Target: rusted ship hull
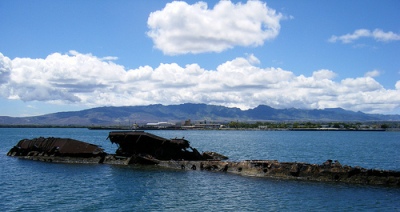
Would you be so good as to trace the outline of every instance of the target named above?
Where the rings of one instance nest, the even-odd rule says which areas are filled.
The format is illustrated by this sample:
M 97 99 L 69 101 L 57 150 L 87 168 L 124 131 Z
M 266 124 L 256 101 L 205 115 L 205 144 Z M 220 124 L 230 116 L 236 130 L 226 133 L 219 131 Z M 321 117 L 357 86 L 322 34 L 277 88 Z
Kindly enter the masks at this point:
M 104 156 L 85 157 L 67 156 L 58 156 L 38 155 L 27 155 L 25 156 L 12 156 L 22 159 L 23 159 L 46 162 L 58 163 L 75 164 L 101 164 L 104 159 Z
M 356 184 L 393 186 L 397 187 L 400 186 L 400 172 L 385 170 L 379 170 L 367 169 L 359 167 L 343 166 L 331 166 L 314 164 L 290 162 L 279 162 L 275 160 L 247 160 L 238 162 L 224 161 L 160 161 L 158 166 L 177 169 L 203 171 L 224 172 L 246 176 L 260 177 L 281 179 L 326 182 L 338 182 Z
M 73 157 L 91 157 L 106 154 L 103 149 L 96 145 L 80 141 L 74 139 L 64 138 L 59 138 L 49 137 L 47 138 L 41 137 L 33 139 L 24 139 L 20 141 L 9 151 L 7 155 L 12 156 L 50 156 Z
M 168 168 L 185 170 L 223 172 L 248 176 L 285 179 L 316 181 L 327 182 L 337 182 L 372 185 L 380 185 L 400 187 L 400 172 L 387 170 L 375 170 L 342 165 L 337 161 L 329 160 L 320 165 L 295 162 L 281 162 L 274 160 L 247 160 L 238 162 L 230 161 L 226 161 L 227 157 L 214 152 L 205 152 L 201 154 L 195 149 L 191 147 L 188 141 L 184 139 L 166 139 L 147 133 L 134 131 L 130 132 L 124 131 L 110 133 L 108 138 L 119 146 L 115 154 L 109 154 L 105 152 L 98 146 L 84 142 L 71 139 L 59 138 L 47 138 L 25 139 L 20 141 L 17 145 L 10 149 L 7 155 L 20 158 L 46 162 L 123 165 L 137 164 L 150 165 Z

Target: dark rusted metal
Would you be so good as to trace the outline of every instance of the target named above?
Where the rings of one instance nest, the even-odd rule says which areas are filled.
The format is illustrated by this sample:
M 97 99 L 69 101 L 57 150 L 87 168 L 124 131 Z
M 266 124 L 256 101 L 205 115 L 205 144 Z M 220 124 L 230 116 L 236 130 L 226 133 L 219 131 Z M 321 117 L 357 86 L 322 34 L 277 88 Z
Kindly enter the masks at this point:
M 72 139 L 66 138 L 58 138 L 50 137 L 48 138 L 40 137 L 33 139 L 24 139 L 18 142 L 19 143 L 10 150 L 9 154 L 13 154 L 16 156 L 39 155 L 39 154 L 44 155 L 71 156 L 94 156 L 98 155 L 105 154 L 104 150 L 98 146 L 84 142 Z
M 125 156 L 130 156 L 149 155 L 159 160 L 204 160 L 205 158 L 194 148 L 190 147 L 189 141 L 188 141 L 183 138 L 166 139 L 152 134 L 141 131 L 114 131 L 109 133 L 109 138 L 112 143 L 116 143 L 119 146 L 116 152 L 116 155 Z
M 50 162 L 67 163 L 99 163 L 119 165 L 140 164 L 156 165 L 162 167 L 187 170 L 203 170 L 224 172 L 250 176 L 266 177 L 284 179 L 307 180 L 313 181 L 338 182 L 375 185 L 400 186 L 400 172 L 398 171 L 365 169 L 360 167 L 352 167 L 340 164 L 338 161 L 328 160 L 321 165 L 295 162 L 279 162 L 275 160 L 248 160 L 236 162 L 228 161 L 221 161 L 228 158 L 220 154 L 213 152 L 205 152 L 201 154 L 195 149 L 189 146 L 189 142 L 183 138 L 167 139 L 148 133 L 141 131 L 117 131 L 109 133 L 109 138 L 112 143 L 116 143 L 119 147 L 115 154 L 107 154 L 99 146 L 67 138 L 46 138 L 26 139 L 22 140 L 8 152 L 8 156 L 15 156 L 20 158 Z

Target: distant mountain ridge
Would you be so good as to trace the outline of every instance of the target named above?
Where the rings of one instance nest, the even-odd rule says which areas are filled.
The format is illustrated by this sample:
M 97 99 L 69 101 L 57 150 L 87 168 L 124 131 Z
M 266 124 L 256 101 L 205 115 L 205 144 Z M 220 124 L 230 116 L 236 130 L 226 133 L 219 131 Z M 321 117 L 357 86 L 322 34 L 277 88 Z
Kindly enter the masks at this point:
M 345 110 L 341 108 L 330 108 L 321 110 L 313 109 L 312 110 L 291 108 L 287 109 L 275 109 L 265 105 L 261 105 L 253 109 L 246 110 L 242 110 L 238 108 L 230 108 L 221 106 L 202 104 L 185 103 L 180 105 L 169 105 L 167 106 L 159 104 L 144 106 L 99 107 L 80 111 L 62 112 L 30 117 L 16 117 L 0 116 L 0 125 L 82 125 L 86 126 L 95 125 L 126 125 L 135 123 L 162 122 L 160 121 L 180 122 L 189 119 L 193 121 L 211 121 L 216 122 L 243 121 L 358 121 L 362 122 L 371 121 L 400 121 L 400 115 L 392 115 L 370 114 Z

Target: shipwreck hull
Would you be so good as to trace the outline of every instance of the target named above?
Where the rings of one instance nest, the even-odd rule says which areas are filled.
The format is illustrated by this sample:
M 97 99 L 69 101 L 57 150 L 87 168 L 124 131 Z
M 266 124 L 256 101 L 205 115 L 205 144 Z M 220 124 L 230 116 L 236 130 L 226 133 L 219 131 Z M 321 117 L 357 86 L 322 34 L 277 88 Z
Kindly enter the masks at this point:
M 41 161 L 47 162 L 66 163 L 100 163 L 104 160 L 104 156 L 107 155 L 102 148 L 96 145 L 72 139 L 66 138 L 60 138 L 50 137 L 48 138 L 40 137 L 33 139 L 24 139 L 18 142 L 7 154 L 9 156 L 13 156 L 25 159 Z
M 246 160 L 238 162 L 224 161 L 160 161 L 159 166 L 169 168 L 186 170 L 203 171 L 224 172 L 246 176 L 269 178 L 295 180 L 325 182 L 336 182 L 356 184 L 393 186 L 397 187 L 400 186 L 400 172 L 385 170 L 375 170 L 358 167 L 331 165 L 321 164 L 323 165 L 314 164 L 291 162 L 281 162 L 274 160 Z
M 24 139 L 18 142 L 17 145 L 10 149 L 7 155 L 12 156 L 50 156 L 73 157 L 96 157 L 101 155 L 106 154 L 103 149 L 96 145 L 72 139 L 66 138 L 58 138 L 50 137 L 48 138 L 40 137 L 33 139 Z
M 189 141 L 188 141 L 183 138 L 166 139 L 143 131 L 114 131 L 109 133 L 108 139 L 113 143 L 115 143 L 119 146 L 116 152 L 116 155 L 121 156 L 131 156 L 148 155 L 156 159 L 161 160 L 203 160 L 208 159 L 207 157 L 202 155 L 194 148 L 190 147 Z
M 103 163 L 104 157 L 104 156 L 83 157 L 71 156 L 57 156 L 37 155 L 30 155 L 26 156 L 12 156 L 22 159 L 32 160 L 36 161 L 47 162 L 57 163 L 72 164 L 99 164 Z
M 226 161 L 227 157 L 214 152 L 205 152 L 201 154 L 195 149 L 190 146 L 188 141 L 184 139 L 167 139 L 156 136 L 152 134 L 139 131 L 118 131 L 116 132 L 110 132 L 109 137 L 110 141 L 119 145 L 118 149 L 115 154 L 108 154 L 99 146 L 72 139 L 62 138 L 46 138 L 24 139 L 18 142 L 6 155 L 10 156 L 25 159 L 57 163 L 71 163 L 125 165 L 136 164 L 149 165 L 175 169 L 201 171 L 224 172 L 246 176 L 298 180 L 302 180 L 326 182 L 336 182 L 371 185 L 380 185 L 400 187 L 400 172 L 387 170 L 376 170 L 342 165 L 337 161 L 328 160 L 321 165 L 295 162 L 281 162 L 274 160 L 264 160 Z

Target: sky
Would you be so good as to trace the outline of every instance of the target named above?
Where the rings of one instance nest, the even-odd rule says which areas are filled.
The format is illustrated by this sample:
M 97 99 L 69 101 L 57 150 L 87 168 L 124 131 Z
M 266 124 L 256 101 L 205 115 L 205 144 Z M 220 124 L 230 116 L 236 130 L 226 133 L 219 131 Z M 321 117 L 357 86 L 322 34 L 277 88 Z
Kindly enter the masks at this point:
M 186 103 L 200 103 L 250 109 L 264 104 L 279 109 L 288 108 L 309 109 L 340 108 L 367 113 L 400 114 L 400 12 L 400 0 L 306 1 L 288 0 L 254 1 L 190 1 L 68 0 L 39 0 L 35 1 L 13 0 L 1 0 L 0 8 L 0 116 L 32 116 L 65 111 L 74 111 L 105 106 L 128 106 L 158 104 L 175 105 Z

